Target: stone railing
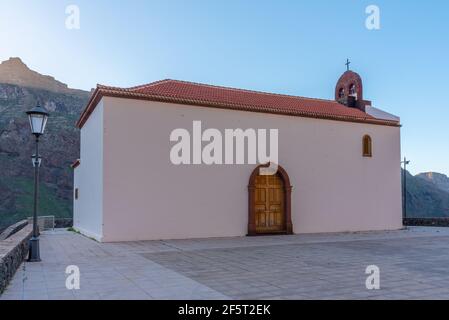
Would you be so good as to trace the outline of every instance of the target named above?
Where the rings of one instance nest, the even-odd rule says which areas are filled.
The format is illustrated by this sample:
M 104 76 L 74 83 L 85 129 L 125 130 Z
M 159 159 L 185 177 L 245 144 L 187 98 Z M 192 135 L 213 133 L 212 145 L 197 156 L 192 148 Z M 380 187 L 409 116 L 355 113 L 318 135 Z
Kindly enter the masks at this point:
M 28 223 L 28 222 L 26 219 L 15 224 L 8 227 L 9 228 L 4 229 L 4 231 L 0 233 L 0 241 L 5 240 L 10 237 L 17 232 L 24 228 Z
M 9 282 L 14 275 L 17 270 L 28 254 L 29 240 L 31 236 L 32 232 L 32 225 L 26 225 L 25 227 L 9 236 L 7 239 L 0 241 L 0 294 L 4 291 Z
M 449 227 L 449 218 L 404 218 L 403 221 L 404 226 L 423 226 L 442 227 Z

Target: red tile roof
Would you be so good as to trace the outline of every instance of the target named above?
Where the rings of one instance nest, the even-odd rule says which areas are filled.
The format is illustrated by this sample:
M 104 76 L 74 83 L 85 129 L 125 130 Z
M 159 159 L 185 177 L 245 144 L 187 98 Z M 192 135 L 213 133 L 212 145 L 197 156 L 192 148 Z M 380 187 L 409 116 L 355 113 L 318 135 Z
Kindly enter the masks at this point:
M 89 116 L 103 96 L 148 100 L 182 104 L 203 106 L 239 110 L 307 117 L 354 122 L 360 122 L 383 125 L 400 126 L 397 121 L 378 119 L 358 109 L 345 106 L 335 101 L 269 93 L 215 86 L 169 79 L 131 88 L 120 88 L 98 85 L 76 125 L 81 128 L 87 120 Z

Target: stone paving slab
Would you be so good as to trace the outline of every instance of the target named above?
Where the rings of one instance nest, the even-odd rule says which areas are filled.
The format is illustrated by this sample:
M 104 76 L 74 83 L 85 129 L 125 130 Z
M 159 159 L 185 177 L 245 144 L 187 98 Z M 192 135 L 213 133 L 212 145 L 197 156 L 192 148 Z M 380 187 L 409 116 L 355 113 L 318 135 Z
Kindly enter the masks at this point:
M 381 232 L 280 236 L 133 242 L 121 243 L 99 243 L 81 235 L 63 230 L 44 233 L 41 237 L 41 263 L 24 263 L 0 299 L 11 300 L 30 299 L 34 300 L 61 299 L 234 299 L 449 299 L 449 228 L 431 228 L 417 227 L 399 231 Z M 376 265 L 380 268 L 381 290 L 367 290 L 365 285 L 366 277 L 365 270 L 368 265 Z M 68 265 L 77 265 L 81 271 L 80 290 L 67 290 L 65 283 L 67 278 L 66 269 Z

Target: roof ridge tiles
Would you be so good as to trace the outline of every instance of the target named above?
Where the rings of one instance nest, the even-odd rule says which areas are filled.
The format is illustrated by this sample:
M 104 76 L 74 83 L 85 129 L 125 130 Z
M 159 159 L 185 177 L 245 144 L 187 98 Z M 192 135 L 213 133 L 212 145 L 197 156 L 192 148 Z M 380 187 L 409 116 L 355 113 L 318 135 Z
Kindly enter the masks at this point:
M 82 113 L 77 123 L 77 127 L 82 127 L 93 110 L 103 96 L 117 97 L 183 104 L 248 111 L 317 118 L 395 126 L 400 126 L 399 121 L 380 119 L 374 117 L 358 109 L 346 107 L 334 100 L 329 100 L 272 93 L 204 84 L 179 80 L 165 79 L 137 87 L 123 88 L 98 84 L 89 101 Z M 224 94 L 212 91 L 201 91 L 200 88 L 210 88 L 218 90 L 227 90 Z M 167 87 L 162 85 L 167 83 L 172 83 Z M 275 97 L 280 99 L 269 99 L 269 97 Z M 258 94 L 256 96 L 248 94 Z
M 156 86 L 164 83 L 171 82 L 197 86 L 213 88 L 237 92 L 250 93 L 265 95 L 269 95 L 279 97 L 286 97 L 300 99 L 304 99 L 318 101 L 328 102 L 337 104 L 338 102 L 330 99 L 316 98 L 302 96 L 285 94 L 269 92 L 256 90 L 246 89 L 216 85 L 182 80 L 170 79 L 165 79 L 163 80 L 157 81 L 143 85 L 127 88 L 127 90 L 135 90 L 144 89 L 150 87 Z

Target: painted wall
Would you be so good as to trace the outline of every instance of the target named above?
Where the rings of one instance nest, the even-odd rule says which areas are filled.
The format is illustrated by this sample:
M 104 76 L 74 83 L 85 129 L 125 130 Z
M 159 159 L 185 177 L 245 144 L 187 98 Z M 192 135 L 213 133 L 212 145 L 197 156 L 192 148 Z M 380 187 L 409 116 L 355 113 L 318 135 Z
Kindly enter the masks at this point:
M 89 236 L 101 241 L 102 237 L 103 211 L 103 109 L 103 101 L 100 102 L 81 131 L 81 138 L 80 155 L 81 163 L 74 171 L 74 189 L 78 187 L 79 193 L 78 201 L 74 198 L 74 228 Z
M 292 201 L 293 232 L 299 233 L 334 232 L 398 229 L 402 227 L 401 213 L 400 162 L 400 128 L 265 114 L 105 97 L 104 102 L 104 213 L 103 241 L 112 241 L 238 236 L 246 236 L 248 219 L 248 179 L 256 165 L 205 165 L 175 166 L 170 162 L 169 153 L 174 143 L 169 140 L 172 129 L 185 128 L 191 132 L 193 120 L 201 120 L 204 128 L 216 128 L 224 133 L 224 129 L 249 128 L 279 129 L 279 162 L 288 173 L 293 186 Z M 372 135 L 373 143 L 373 158 L 362 158 L 362 137 L 366 134 Z M 89 164 L 83 152 L 81 168 L 88 166 L 90 174 L 101 169 L 97 159 Z M 98 118 L 91 117 L 82 131 L 99 130 Z M 82 214 L 87 215 L 102 211 L 99 206 L 86 204 Z M 87 139 L 101 140 L 101 134 L 97 132 L 98 137 L 82 135 L 82 144 Z M 87 185 L 93 181 L 92 177 L 83 176 Z M 93 141 L 91 147 L 100 142 Z

